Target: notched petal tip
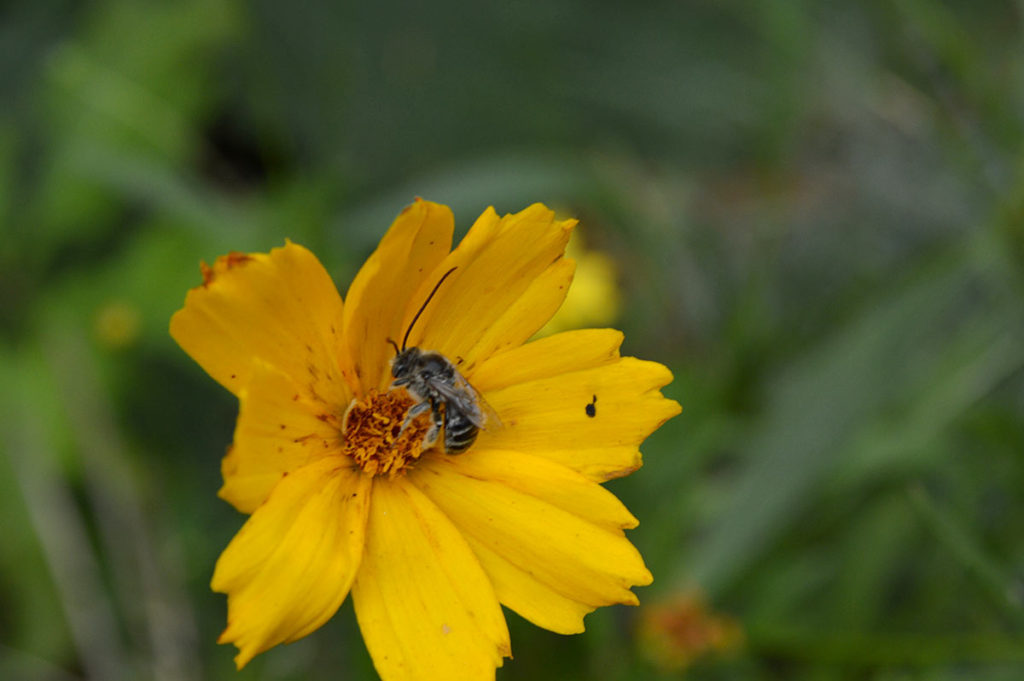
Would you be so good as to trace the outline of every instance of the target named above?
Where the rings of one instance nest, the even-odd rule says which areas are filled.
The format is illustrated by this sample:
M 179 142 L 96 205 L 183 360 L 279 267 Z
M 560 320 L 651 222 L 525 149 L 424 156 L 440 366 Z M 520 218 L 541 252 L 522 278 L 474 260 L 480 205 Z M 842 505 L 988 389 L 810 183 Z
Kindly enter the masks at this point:
M 682 406 L 677 400 L 667 397 L 661 392 L 664 387 L 670 384 L 674 381 L 674 377 L 671 371 L 663 365 L 656 365 L 663 369 L 663 374 L 658 380 L 657 384 L 652 387 L 649 393 L 653 393 L 661 397 L 659 404 L 659 410 L 661 417 L 652 431 L 656 430 L 669 420 L 679 415 L 682 411 Z
M 639 599 L 632 591 L 628 592 L 629 596 L 625 596 L 622 600 L 617 603 L 619 605 L 629 606 L 634 607 L 639 606 Z M 636 586 L 644 586 L 639 584 Z
M 317 384 L 310 388 L 325 399 L 341 398 L 346 391 L 338 379 L 334 348 L 336 327 L 342 312 L 342 301 L 329 275 L 314 255 L 302 246 L 286 241 L 285 246 L 272 249 L 270 253 L 230 253 L 201 268 L 204 282 L 188 291 L 182 308 L 172 316 L 169 331 L 176 342 L 216 380 L 237 396 L 250 379 L 254 360 L 262 361 L 283 371 L 300 384 Z M 317 367 L 319 375 L 309 378 L 311 364 Z
M 205 261 L 200 261 L 200 270 L 202 281 L 198 288 L 207 288 L 220 276 L 235 268 L 254 261 L 260 258 L 266 258 L 267 254 L 259 253 L 247 253 L 239 251 L 231 251 L 226 254 L 217 257 L 212 266 L 208 265 Z M 269 255 L 272 260 L 276 254 L 288 251 L 300 251 L 306 254 L 312 255 L 305 247 L 294 242 L 289 238 L 285 238 L 285 242 L 283 246 L 272 248 Z
M 201 286 L 206 289 L 214 282 L 217 276 L 230 270 L 235 267 L 246 264 L 254 259 L 252 255 L 236 251 L 232 251 L 225 255 L 219 256 L 212 267 L 208 266 L 204 261 L 200 261 L 200 269 L 203 280 Z
M 630 475 L 643 467 L 644 462 L 640 450 L 636 449 L 632 463 L 628 466 L 616 469 L 601 471 L 600 480 L 610 480 L 625 477 Z
M 648 384 L 650 391 L 658 390 L 666 385 L 670 384 L 674 379 L 673 373 L 664 365 L 660 363 L 648 360 L 643 360 L 633 357 L 625 357 L 622 359 L 632 361 L 637 363 L 638 369 L 643 371 L 644 377 L 644 383 Z
M 232 626 L 230 621 L 225 628 L 218 637 L 216 641 L 218 645 L 229 643 L 231 639 L 229 632 Z
M 679 415 L 682 411 L 682 407 L 680 403 L 675 400 L 669 398 L 665 398 L 666 408 L 666 415 L 657 425 L 655 429 L 659 428 L 669 420 Z
M 666 386 L 672 383 L 674 379 L 673 373 L 665 365 L 655 362 L 633 358 L 623 358 L 637 362 L 638 374 L 643 368 L 647 369 L 648 376 L 646 382 L 649 387 L 644 394 L 660 398 L 657 404 L 657 412 L 661 417 L 651 431 L 656 430 L 669 420 L 680 414 L 682 410 L 681 404 L 675 400 L 664 396 L 661 391 Z
M 216 641 L 218 645 L 235 644 L 237 651 L 233 658 L 233 661 L 236 667 L 236 671 L 240 671 L 258 654 L 262 651 L 251 645 L 247 646 L 239 643 L 240 636 L 234 630 L 234 624 L 230 619 L 227 625 L 218 637 Z
M 236 671 L 240 671 L 261 651 L 249 651 L 240 649 L 233 659 L 236 667 Z

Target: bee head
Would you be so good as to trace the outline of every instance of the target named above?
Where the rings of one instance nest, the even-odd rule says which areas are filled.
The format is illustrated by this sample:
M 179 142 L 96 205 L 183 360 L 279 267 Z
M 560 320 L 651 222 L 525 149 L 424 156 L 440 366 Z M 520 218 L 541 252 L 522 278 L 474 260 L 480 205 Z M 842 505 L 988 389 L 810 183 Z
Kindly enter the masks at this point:
M 421 350 L 417 347 L 412 347 L 397 352 L 396 356 L 391 360 L 391 369 L 393 377 L 397 378 L 409 375 L 418 364 L 421 354 Z

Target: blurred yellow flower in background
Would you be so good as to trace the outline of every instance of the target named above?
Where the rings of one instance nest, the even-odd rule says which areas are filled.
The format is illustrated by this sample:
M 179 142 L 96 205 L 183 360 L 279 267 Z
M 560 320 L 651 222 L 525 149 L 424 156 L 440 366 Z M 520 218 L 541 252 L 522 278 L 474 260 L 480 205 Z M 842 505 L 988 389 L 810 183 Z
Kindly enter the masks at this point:
M 542 328 L 538 335 L 544 336 L 568 330 L 594 326 L 606 326 L 615 323 L 618 318 L 621 306 L 615 261 L 605 252 L 587 249 L 579 230 L 574 230 L 565 253 L 577 263 L 573 284 L 563 304 L 548 323 Z
M 232 447 L 223 461 L 221 497 L 251 516 L 220 557 L 211 585 L 228 596 L 228 624 L 219 641 L 236 644 L 239 669 L 260 652 L 310 634 L 333 615 L 350 591 L 364 640 L 382 679 L 488 679 L 511 653 L 501 603 L 538 626 L 564 634 L 584 631 L 583 616 L 602 605 L 638 603 L 631 586 L 650 584 L 652 577 L 622 530 L 637 526 L 636 518 L 599 483 L 634 471 L 642 464 L 638 444 L 680 408 L 658 391 L 673 378 L 665 366 L 619 355 L 622 333 L 609 329 L 568 331 L 526 343 L 560 306 L 573 279 L 574 263 L 563 255 L 575 220 L 559 221 L 541 204 L 502 218 L 489 208 L 452 251 L 453 216 L 447 207 L 419 200 L 404 210 L 352 282 L 344 302 L 320 262 L 306 249 L 290 242 L 268 254 L 229 254 L 203 270 L 204 279 L 171 320 L 171 335 L 211 376 L 240 398 L 240 410 Z M 406 423 L 406 415 L 420 397 L 391 385 L 392 341 L 409 331 L 409 346 L 439 352 L 452 363 L 498 417 L 463 455 L 451 455 L 423 440 L 433 421 L 430 409 Z
M 137 341 L 141 330 L 141 313 L 137 306 L 124 300 L 110 300 L 95 313 L 94 320 L 94 334 L 98 341 L 104 346 L 111 349 L 121 349 L 132 345 Z

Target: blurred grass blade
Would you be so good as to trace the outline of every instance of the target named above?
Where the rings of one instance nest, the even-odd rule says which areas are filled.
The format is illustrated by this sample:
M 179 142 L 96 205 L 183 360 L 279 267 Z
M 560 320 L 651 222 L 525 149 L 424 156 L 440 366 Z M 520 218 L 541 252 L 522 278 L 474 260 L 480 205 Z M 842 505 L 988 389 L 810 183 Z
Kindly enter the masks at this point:
M 9 458 L 36 536 L 47 559 L 47 566 L 57 589 L 79 661 L 89 678 L 119 680 L 128 679 L 129 666 L 118 632 L 117 618 L 103 584 L 100 565 L 89 538 L 89 531 L 77 507 L 72 490 L 58 464 L 54 432 L 44 420 L 53 413 L 45 363 L 35 352 L 26 352 L 17 358 L 7 386 L 12 386 L 3 392 L 2 412 L 7 415 L 0 430 L 0 444 Z
M 1024 612 L 1024 583 L 1019 579 L 1012 579 L 998 563 L 971 535 L 965 524 L 950 511 L 942 507 L 922 485 L 914 485 L 908 489 L 907 493 L 912 506 L 934 535 L 957 559 L 961 564 L 972 572 L 987 589 L 998 604 L 1021 623 Z
M 902 289 L 886 292 L 887 300 L 844 327 L 802 358 L 769 387 L 769 404 L 763 418 L 742 448 L 746 465 L 739 473 L 724 512 L 708 529 L 706 544 L 694 550 L 693 574 L 700 584 L 713 591 L 725 588 L 753 563 L 815 495 L 817 487 L 835 467 L 852 442 L 895 407 L 917 397 L 937 372 L 943 372 L 947 354 L 977 322 L 997 316 L 1005 329 L 1021 329 L 1021 308 L 1005 295 L 1005 283 L 990 276 L 986 251 L 972 242 L 922 269 Z M 1018 366 L 1020 346 L 1014 357 L 1004 368 Z M 932 412 L 944 422 L 951 415 Z
M 42 344 L 47 361 L 56 380 L 59 395 L 68 418 L 81 460 L 82 472 L 100 536 L 114 576 L 113 582 L 131 622 L 146 635 L 152 656 L 150 677 L 162 681 L 193 678 L 198 675 L 193 654 L 196 636 L 193 620 L 181 587 L 171 583 L 172 573 L 162 568 L 151 539 L 153 532 L 143 510 L 144 491 L 140 474 L 134 469 L 128 446 L 119 431 L 109 400 L 102 387 L 95 358 L 80 331 L 72 324 L 54 318 L 45 332 Z

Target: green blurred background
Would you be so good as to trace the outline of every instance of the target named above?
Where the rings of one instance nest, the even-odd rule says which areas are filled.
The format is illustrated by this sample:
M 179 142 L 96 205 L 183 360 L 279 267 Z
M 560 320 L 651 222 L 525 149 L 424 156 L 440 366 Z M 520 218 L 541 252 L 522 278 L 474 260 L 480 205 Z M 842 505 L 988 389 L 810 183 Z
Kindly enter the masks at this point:
M 167 321 L 199 279 L 198 263 L 230 250 L 267 250 L 289 237 L 314 249 L 343 289 L 397 212 L 416 195 L 452 205 L 460 234 L 487 204 L 511 213 L 538 199 L 580 219 L 587 245 L 615 257 L 626 353 L 665 362 L 677 378 L 666 391 L 685 411 L 647 441 L 645 468 L 609 485 L 642 521 L 632 535 L 656 577 L 638 609 L 608 608 L 587 617 L 588 633 L 567 638 L 536 629 L 509 613 L 515 659 L 498 672 L 498 679 L 927 680 L 1024 679 L 1024 2 L 658 2 L 342 3 L 325 0 L 25 1 L 0 11 L 0 679 L 371 679 L 373 671 L 347 603 L 326 627 L 301 642 L 269 651 L 236 675 L 231 648 L 214 644 L 226 616 L 224 599 L 207 588 L 214 561 L 244 518 L 214 496 L 238 405 L 170 341 Z

